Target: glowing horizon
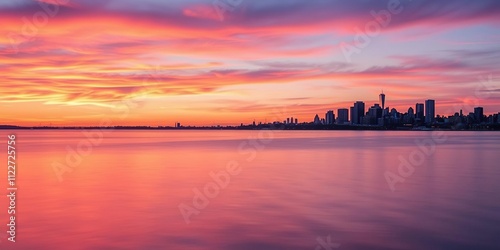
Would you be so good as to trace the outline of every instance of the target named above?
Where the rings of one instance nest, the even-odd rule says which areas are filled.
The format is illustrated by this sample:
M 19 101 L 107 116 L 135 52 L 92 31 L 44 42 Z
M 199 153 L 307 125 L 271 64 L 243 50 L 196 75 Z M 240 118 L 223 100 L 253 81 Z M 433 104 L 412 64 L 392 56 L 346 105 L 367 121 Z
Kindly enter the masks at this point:
M 371 2 L 357 0 L 344 3 L 333 1 L 243 1 L 223 13 L 223 21 L 212 1 L 198 0 L 164 2 L 157 0 L 140 1 L 21 0 L 0 5 L 0 64 L 3 80 L 0 92 L 1 124 L 28 126 L 49 125 L 73 126 L 96 125 L 105 117 L 113 119 L 115 125 L 172 125 L 176 122 L 192 125 L 224 125 L 278 120 L 276 110 L 287 113 L 280 119 L 293 116 L 301 121 L 311 121 L 315 114 L 324 115 L 325 111 L 351 107 L 354 101 L 363 100 L 368 107 L 378 102 L 378 96 L 382 89 L 386 95 L 386 106 L 402 112 L 428 99 L 436 99 L 436 114 L 450 115 L 457 111 L 455 105 L 465 105 L 464 113 L 472 112 L 470 107 L 483 106 L 486 114 L 500 113 L 500 84 L 498 80 L 500 65 L 500 2 L 492 0 L 470 2 L 463 0 L 440 2 L 427 0 L 398 2 L 394 0 Z M 115 107 L 125 102 L 133 105 L 126 117 Z M 380 26 L 380 31 L 367 29 L 375 22 Z

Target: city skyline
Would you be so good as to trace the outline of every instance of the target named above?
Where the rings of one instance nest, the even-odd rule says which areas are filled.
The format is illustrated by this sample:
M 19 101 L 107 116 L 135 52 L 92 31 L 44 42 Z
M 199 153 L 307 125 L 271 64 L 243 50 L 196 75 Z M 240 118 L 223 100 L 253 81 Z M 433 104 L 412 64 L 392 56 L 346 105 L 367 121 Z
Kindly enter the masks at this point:
M 346 3 L 323 1 L 231 1 L 234 6 L 218 4 L 223 2 L 197 0 L 164 2 L 157 0 L 140 1 L 21 0 L 0 3 L 0 62 L 3 78 L 0 93 L 0 123 L 28 126 L 51 125 L 58 126 L 98 125 L 103 118 L 111 118 L 116 124 L 156 126 L 178 122 L 196 125 L 230 125 L 253 120 L 268 121 L 276 118 L 273 110 L 285 108 L 299 120 L 311 120 L 311 114 L 350 107 L 353 99 L 365 100 L 375 104 L 382 89 L 392 98 L 390 106 L 401 110 L 418 102 L 425 96 L 440 101 L 435 114 L 443 114 L 457 103 L 483 107 L 487 113 L 500 110 L 499 55 L 500 5 L 498 1 L 373 1 L 354 0 Z M 123 118 L 119 105 L 128 105 L 130 112 Z
M 436 113 L 436 100 L 430 99 L 426 99 L 423 103 L 419 102 L 415 103 L 413 107 L 410 106 L 405 109 L 400 110 L 385 104 L 390 103 L 390 98 L 386 100 L 386 93 L 379 93 L 379 102 L 373 102 L 373 106 L 367 106 L 367 102 L 363 101 L 355 101 L 350 108 L 343 107 L 335 109 L 327 109 L 325 115 L 315 114 L 313 119 L 304 119 L 300 120 L 295 116 L 282 113 L 281 114 L 275 113 L 275 116 L 282 116 L 280 119 L 260 121 L 255 119 L 251 122 L 245 121 L 240 121 L 230 125 L 218 123 L 209 125 L 199 125 L 180 122 L 176 121 L 173 127 L 169 124 L 160 124 L 158 127 L 171 127 L 179 128 L 186 127 L 235 126 L 254 126 L 268 124 L 304 124 L 327 125 L 376 125 L 383 126 L 387 120 L 381 122 L 380 118 L 390 119 L 397 115 L 398 122 L 405 123 L 411 122 L 402 120 L 411 118 L 412 124 L 417 125 L 431 125 L 436 122 L 436 118 L 449 118 L 458 116 L 462 118 L 472 116 L 475 120 L 471 123 L 478 123 L 485 122 L 488 117 L 492 117 L 492 123 L 500 123 L 500 111 L 487 113 L 484 112 L 484 107 L 475 106 L 471 108 L 464 104 L 457 104 L 453 105 L 460 110 L 449 110 L 450 114 L 440 114 Z M 113 124 L 111 120 L 106 120 L 105 124 L 101 119 L 101 124 L 96 124 L 88 126 L 105 127 L 110 126 L 115 127 L 126 126 L 135 127 L 156 127 L 146 124 L 135 125 L 117 124 Z M 17 124 L 0 124 L 0 125 L 27 127 L 80 127 L 80 125 L 73 125 L 65 126 L 53 125 L 25 126 Z M 467 107 L 472 112 L 464 112 Z M 368 121 L 369 117 L 376 120 Z M 406 114 L 410 116 L 405 119 Z
M 403 124 L 408 123 L 422 125 L 430 125 L 436 122 L 436 117 L 448 119 L 451 117 L 471 117 L 475 119 L 469 123 L 478 123 L 487 122 L 486 118 L 491 117 L 491 123 L 500 123 L 500 109 L 498 112 L 484 113 L 484 108 L 476 106 L 472 108 L 472 112 L 464 112 L 465 105 L 454 105 L 460 110 L 450 110 L 450 114 L 436 114 L 436 100 L 431 99 L 427 99 L 422 103 L 415 103 L 414 107 L 411 106 L 404 110 L 398 110 L 389 106 L 386 107 L 386 95 L 382 92 L 379 96 L 379 102 L 366 109 L 366 103 L 363 101 L 355 101 L 350 108 L 337 108 L 337 117 L 332 109 L 326 112 L 325 118 L 321 119 L 318 113 L 311 122 L 318 125 L 331 125 L 335 124 L 340 125 L 378 125 L 383 126 L 386 122 L 392 118 L 396 119 Z M 364 118 L 376 119 L 371 121 Z M 288 124 L 287 121 L 282 123 Z M 306 123 L 309 121 L 303 121 Z

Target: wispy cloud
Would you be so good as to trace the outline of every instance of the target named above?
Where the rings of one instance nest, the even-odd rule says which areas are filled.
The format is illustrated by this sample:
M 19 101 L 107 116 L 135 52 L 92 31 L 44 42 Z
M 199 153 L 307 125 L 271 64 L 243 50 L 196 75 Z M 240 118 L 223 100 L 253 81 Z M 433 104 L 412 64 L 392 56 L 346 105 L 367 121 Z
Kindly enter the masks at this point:
M 50 16 L 46 9 L 56 10 L 54 3 L 67 1 L 44 0 L 40 1 L 20 0 L 13 3 L 0 2 L 0 64 L 3 80 L 0 90 L 0 105 L 35 102 L 49 105 L 78 105 L 105 106 L 120 100 L 140 97 L 152 99 L 181 97 L 185 105 L 217 95 L 222 99 L 230 97 L 240 88 L 251 87 L 258 90 L 271 84 L 291 96 L 277 96 L 263 92 L 258 93 L 267 99 L 267 103 L 253 103 L 250 96 L 237 96 L 248 100 L 248 105 L 235 108 L 264 114 L 268 105 L 274 105 L 288 98 L 285 102 L 301 99 L 290 87 L 319 84 L 339 90 L 331 93 L 332 101 L 323 100 L 325 89 L 299 88 L 306 97 L 320 96 L 317 104 L 308 103 L 310 109 L 296 108 L 296 112 L 305 116 L 307 112 L 314 112 L 326 106 L 336 108 L 356 99 L 368 98 L 368 90 L 377 91 L 383 88 L 391 91 L 397 105 L 408 105 L 418 95 L 439 95 L 443 103 L 473 91 L 478 76 L 488 74 L 499 75 L 498 45 L 491 42 L 491 33 L 498 32 L 500 20 L 500 2 L 492 0 L 476 1 L 455 0 L 451 1 L 401 1 L 405 9 L 404 15 L 393 16 L 391 23 L 360 57 L 353 64 L 343 61 L 339 44 L 356 36 L 355 27 L 362 27 L 374 18 L 369 12 L 387 9 L 387 2 L 354 0 L 346 2 L 313 0 L 309 1 L 284 0 L 280 1 L 245 1 L 236 12 L 222 22 L 218 18 L 211 1 L 192 0 L 186 1 L 94 1 L 72 0 L 57 7 L 57 15 Z M 155 85 L 145 93 L 141 83 L 150 75 L 151 64 L 162 70 L 155 73 Z M 227 102 L 226 106 L 213 111 L 200 105 L 190 107 L 208 112 L 233 111 L 232 102 Z M 500 103 L 492 97 L 487 106 L 500 110 Z M 46 105 L 37 107 L 41 114 L 50 109 Z M 49 16 L 43 26 L 38 16 Z

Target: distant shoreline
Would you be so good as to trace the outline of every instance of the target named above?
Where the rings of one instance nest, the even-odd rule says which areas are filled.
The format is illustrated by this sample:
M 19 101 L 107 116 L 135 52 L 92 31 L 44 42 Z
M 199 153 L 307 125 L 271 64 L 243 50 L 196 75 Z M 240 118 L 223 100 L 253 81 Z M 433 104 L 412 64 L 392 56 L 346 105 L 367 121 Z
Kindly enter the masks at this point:
M 81 129 L 88 130 L 260 130 L 264 129 L 273 130 L 302 131 L 314 130 L 321 131 L 341 131 L 345 130 L 352 131 L 500 131 L 500 124 L 491 124 L 477 125 L 470 128 L 459 128 L 446 125 L 441 125 L 414 127 L 407 126 L 407 127 L 368 126 L 358 125 L 317 125 L 309 124 L 289 125 L 279 124 L 275 125 L 269 124 L 264 125 L 232 126 L 193 126 L 171 127 L 135 126 L 113 126 L 109 127 L 89 126 L 69 126 L 65 127 L 45 126 L 28 127 L 11 125 L 0 125 L 0 130 L 83 130 Z

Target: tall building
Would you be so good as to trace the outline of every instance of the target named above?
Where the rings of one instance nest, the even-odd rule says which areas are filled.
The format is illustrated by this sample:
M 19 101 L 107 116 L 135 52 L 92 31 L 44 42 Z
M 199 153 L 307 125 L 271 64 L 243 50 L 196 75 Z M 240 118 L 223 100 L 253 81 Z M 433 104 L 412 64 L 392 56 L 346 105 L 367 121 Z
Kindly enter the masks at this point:
M 408 110 L 408 116 L 412 118 L 416 117 L 415 116 L 414 110 L 411 106 Z
M 338 124 L 344 124 L 348 122 L 349 120 L 349 110 L 347 109 L 338 109 L 337 116 L 338 114 L 337 123 Z
M 325 124 L 328 125 L 333 125 L 335 120 L 335 116 L 333 111 L 331 110 L 327 112 L 325 116 Z
M 362 122 L 362 120 L 365 114 L 365 103 L 361 101 L 357 101 L 351 109 L 351 120 L 352 124 L 361 124 Z
M 484 111 L 483 107 L 475 107 L 474 110 L 474 117 L 476 122 L 479 123 L 483 122 L 484 120 Z
M 382 92 L 379 96 L 379 102 L 382 107 L 382 110 L 386 109 L 385 108 L 385 97 L 386 97 L 384 93 Z
M 420 103 L 417 103 L 416 105 L 415 114 L 415 118 L 420 120 L 421 122 L 424 118 L 424 104 Z
M 435 100 L 426 100 L 425 103 L 425 122 L 428 123 L 433 123 L 435 120 Z
M 369 119 L 367 120 L 369 124 L 373 125 L 378 124 L 378 119 L 382 117 L 382 113 L 383 109 L 381 108 L 379 104 L 374 104 L 374 106 L 370 107 L 368 111 L 368 115 Z
M 321 121 L 318 115 L 316 114 L 315 118 L 314 119 L 314 124 L 316 125 L 320 125 L 321 123 Z
M 407 112 L 406 116 L 403 117 L 403 122 L 409 124 L 413 124 L 415 121 L 415 113 L 413 108 L 411 107 L 410 106 Z
M 355 124 L 354 117 L 354 111 L 355 113 L 354 108 L 354 106 L 353 106 L 349 108 L 350 118 L 351 116 L 350 121 L 350 123 L 353 124 Z
M 382 117 L 382 110 L 379 104 L 374 104 L 373 106 L 369 108 L 368 113 L 368 115 L 374 118 L 378 118 L 377 119 Z

